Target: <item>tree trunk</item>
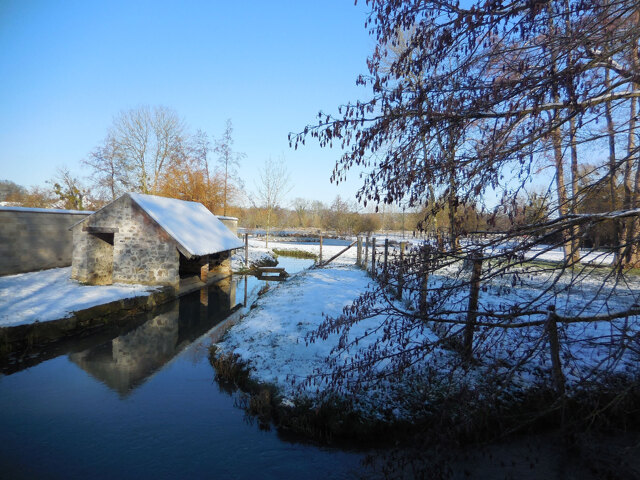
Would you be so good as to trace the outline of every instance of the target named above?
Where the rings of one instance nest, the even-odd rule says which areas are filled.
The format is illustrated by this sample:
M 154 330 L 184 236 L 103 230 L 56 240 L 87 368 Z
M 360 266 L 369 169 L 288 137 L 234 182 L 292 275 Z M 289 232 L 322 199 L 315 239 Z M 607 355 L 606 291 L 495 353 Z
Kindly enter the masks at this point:
M 572 214 L 578 213 L 577 210 L 578 192 L 579 188 L 578 183 L 578 162 L 576 134 L 575 118 L 571 118 L 570 123 L 571 161 L 571 182 L 572 196 L 570 205 Z M 575 225 L 571 230 L 571 258 L 570 263 L 574 264 L 580 261 L 580 254 L 579 250 L 580 244 L 580 229 L 578 225 Z
M 568 211 L 568 201 L 564 175 L 564 171 L 562 149 L 562 134 L 559 126 L 556 125 L 551 132 L 551 137 L 554 155 L 554 159 L 556 174 L 556 187 L 559 216 L 563 217 L 567 215 Z M 557 57 L 555 41 L 558 41 L 555 34 L 556 30 L 553 20 L 553 12 L 552 3 L 547 4 L 549 36 L 552 74 L 555 74 L 557 70 Z M 565 262 L 570 263 L 571 259 L 572 246 L 571 237 L 572 234 L 571 229 L 563 229 L 562 234 L 563 240 L 562 244 L 564 253 Z M 557 80 L 552 83 L 552 102 L 559 103 L 560 99 L 558 82 Z M 556 124 L 558 117 L 558 111 L 554 110 L 552 114 L 551 123 Z
M 456 222 L 457 205 L 458 201 L 457 196 L 457 189 L 455 175 L 455 166 L 452 155 L 450 159 L 451 164 L 450 171 L 450 184 L 449 186 L 450 190 L 448 199 L 450 231 L 450 247 L 451 253 L 455 255 L 460 252 L 460 246 Z
M 223 215 L 226 216 L 227 214 L 227 192 L 228 172 L 228 159 L 226 159 L 225 162 L 225 175 L 224 194 L 224 198 Z
M 609 177 L 610 211 L 616 211 L 618 207 L 616 199 L 616 183 L 615 178 L 617 169 L 616 162 L 615 137 L 615 130 L 611 108 L 611 102 L 605 102 L 605 115 L 607 123 L 607 128 L 609 148 Z M 613 265 L 617 265 L 620 257 L 620 222 L 613 219 L 613 244 L 615 248 Z M 605 87 L 608 92 L 610 86 L 610 73 L 607 68 L 605 71 Z
M 568 211 L 568 201 L 566 187 L 564 179 L 564 171 L 561 138 L 561 133 L 558 127 L 552 131 L 552 140 L 554 155 L 556 174 L 556 189 L 558 201 L 558 212 L 561 217 L 567 216 Z M 572 243 L 571 241 L 572 233 L 571 229 L 564 229 L 562 232 L 564 257 L 566 262 L 570 262 L 572 255 Z
M 270 227 L 271 209 L 268 209 L 267 214 L 267 219 L 266 238 L 266 243 L 265 245 L 267 249 L 268 247 L 268 246 Z
M 630 114 L 627 153 L 627 158 L 625 162 L 623 184 L 624 190 L 623 209 L 632 209 L 637 203 L 637 197 L 638 193 L 637 180 L 638 174 L 636 168 L 636 182 L 633 181 L 633 173 L 636 161 L 635 145 L 636 125 L 636 102 L 633 98 L 630 103 Z M 633 246 L 637 221 L 632 217 L 628 217 L 624 222 L 622 237 L 624 243 L 623 260 L 625 268 L 633 268 L 638 265 L 637 248 Z
M 640 267 L 640 247 L 638 244 L 638 235 L 640 232 L 640 222 L 638 217 L 629 217 L 629 223 L 630 223 L 627 241 L 629 249 L 627 268 L 636 268 Z M 633 142 L 633 157 L 632 162 L 635 168 L 635 176 L 633 185 L 633 189 L 631 197 L 631 208 L 636 210 L 640 205 L 640 165 L 638 165 L 638 155 L 635 151 L 636 147 L 634 137 Z M 637 122 L 634 122 L 632 134 L 630 131 L 630 143 L 632 137 L 636 135 Z M 638 112 L 638 106 L 636 106 L 635 111 Z M 638 85 L 634 85 L 634 88 L 638 88 Z M 635 104 L 635 98 L 631 102 Z

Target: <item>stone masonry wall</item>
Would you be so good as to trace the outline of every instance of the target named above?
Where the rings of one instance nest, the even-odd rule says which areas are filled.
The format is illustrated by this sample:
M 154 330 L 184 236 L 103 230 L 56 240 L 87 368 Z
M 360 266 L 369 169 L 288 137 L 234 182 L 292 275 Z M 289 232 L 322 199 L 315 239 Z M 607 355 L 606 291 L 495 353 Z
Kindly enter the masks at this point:
M 0 275 L 7 275 L 58 267 L 65 267 L 71 265 L 72 253 L 72 235 L 69 229 L 74 224 L 92 212 L 83 212 L 24 208 L 14 207 L 0 207 Z
M 97 212 L 83 223 L 74 227 L 74 246 L 72 276 L 80 281 L 90 282 L 91 243 L 94 236 L 82 229 L 86 227 L 117 228 L 114 234 L 113 257 L 113 283 L 131 283 L 169 285 L 177 287 L 179 283 L 179 254 L 174 241 L 127 196 L 123 196 L 108 207 Z

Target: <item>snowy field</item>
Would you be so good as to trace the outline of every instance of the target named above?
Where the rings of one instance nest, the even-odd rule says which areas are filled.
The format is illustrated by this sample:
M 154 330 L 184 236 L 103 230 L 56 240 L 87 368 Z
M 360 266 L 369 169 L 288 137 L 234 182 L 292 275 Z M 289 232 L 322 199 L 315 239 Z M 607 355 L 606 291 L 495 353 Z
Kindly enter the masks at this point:
M 0 277 L 0 327 L 12 326 L 30 323 L 37 321 L 41 322 L 55 320 L 68 317 L 75 311 L 121 299 L 147 295 L 155 288 L 142 285 L 130 285 L 118 284 L 107 286 L 91 286 L 83 285 L 71 279 L 71 267 L 66 267 Z

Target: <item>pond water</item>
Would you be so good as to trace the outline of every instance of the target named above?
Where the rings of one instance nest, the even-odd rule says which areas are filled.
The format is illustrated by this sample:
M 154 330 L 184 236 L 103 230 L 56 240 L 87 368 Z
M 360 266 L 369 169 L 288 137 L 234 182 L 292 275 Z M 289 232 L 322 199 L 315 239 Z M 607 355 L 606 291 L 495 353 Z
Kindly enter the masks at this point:
M 41 352 L 2 367 L 0 381 L 0 477 L 5 478 L 296 478 L 353 478 L 361 469 L 360 462 L 364 454 L 317 446 L 281 436 L 275 431 L 261 431 L 235 403 L 236 397 L 221 390 L 214 380 L 214 372 L 208 360 L 208 346 L 225 331 L 227 325 L 236 321 L 264 284 L 253 277 L 234 277 L 165 305 L 161 311 L 135 321 L 133 325 L 115 332 L 104 332 L 68 343 L 54 351 Z M 291 273 L 310 265 L 311 261 L 281 258 L 281 263 Z

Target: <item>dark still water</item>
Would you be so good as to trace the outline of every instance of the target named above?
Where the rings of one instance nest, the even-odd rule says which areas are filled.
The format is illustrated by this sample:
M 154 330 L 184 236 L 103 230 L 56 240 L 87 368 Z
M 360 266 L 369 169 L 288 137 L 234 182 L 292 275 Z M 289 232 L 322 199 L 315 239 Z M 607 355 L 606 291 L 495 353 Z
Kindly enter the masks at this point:
M 263 431 L 246 419 L 243 410 L 234 405 L 234 396 L 222 392 L 214 380 L 214 371 L 207 359 L 208 347 L 243 311 L 245 285 L 249 304 L 263 284 L 250 276 L 248 283 L 242 278 L 224 282 L 182 298 L 122 331 L 95 335 L 4 367 L 0 378 L 0 478 L 278 478 L 352 478 L 360 473 L 363 454 L 318 447 L 281 438 L 275 431 Z M 286 269 L 291 272 L 297 267 L 292 263 Z

